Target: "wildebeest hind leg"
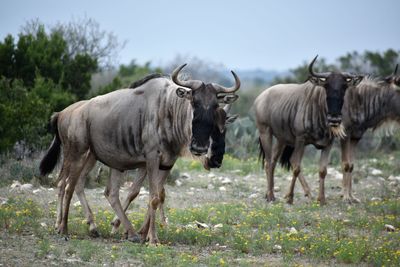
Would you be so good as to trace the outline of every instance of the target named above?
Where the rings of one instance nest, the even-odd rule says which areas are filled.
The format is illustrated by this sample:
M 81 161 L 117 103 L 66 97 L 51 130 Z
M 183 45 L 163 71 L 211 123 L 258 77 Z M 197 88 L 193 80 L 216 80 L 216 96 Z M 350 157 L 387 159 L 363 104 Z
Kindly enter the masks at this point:
M 111 206 L 121 221 L 127 233 L 127 237 L 129 241 L 136 242 L 140 242 L 140 238 L 136 233 L 131 223 L 127 217 L 121 205 L 119 197 L 119 193 L 121 178 L 124 173 L 115 169 L 111 169 L 111 174 L 105 191 L 105 195 L 109 202 Z
M 264 168 L 267 178 L 267 190 L 266 197 L 267 201 L 273 201 L 275 200 L 274 191 L 273 193 L 274 183 L 274 174 L 272 166 L 271 156 L 272 152 L 272 133 L 270 128 L 265 126 L 259 127 L 260 131 L 260 140 L 263 152 L 265 157 Z
M 301 171 L 301 163 L 304 152 L 304 148 L 305 146 L 303 142 L 297 141 L 296 141 L 293 153 L 290 159 L 291 166 L 293 171 L 293 175 L 290 186 L 288 194 L 284 197 L 287 199 L 287 203 L 289 204 L 293 204 L 294 189 L 295 187 L 296 180 L 299 175 Z
M 133 181 L 132 185 L 129 190 L 128 194 L 124 201 L 122 205 L 122 207 L 125 213 L 126 213 L 127 210 L 131 202 L 136 198 L 139 193 L 144 180 L 146 176 L 146 169 L 141 167 L 138 171 L 138 175 Z M 111 223 L 112 227 L 113 225 L 111 232 L 113 234 L 117 232 L 121 222 L 117 215 L 116 215 Z
M 89 157 L 89 151 L 88 151 L 82 155 L 70 155 L 66 160 L 70 161 L 68 165 L 68 176 L 66 179 L 64 196 L 62 210 L 62 218 L 61 223 L 59 227 L 59 233 L 63 235 L 67 235 L 68 231 L 67 227 L 69 211 L 70 204 L 75 187 L 83 168 L 85 165 Z
M 89 232 L 92 237 L 98 237 L 99 235 L 96 225 L 94 221 L 93 214 L 90 208 L 85 195 L 84 191 L 84 187 L 88 173 L 92 170 L 96 162 L 96 160 L 93 154 L 89 154 L 91 155 L 88 155 L 88 159 L 81 173 L 78 181 L 76 185 L 75 191 L 80 202 L 83 208 L 87 222 L 89 226 Z

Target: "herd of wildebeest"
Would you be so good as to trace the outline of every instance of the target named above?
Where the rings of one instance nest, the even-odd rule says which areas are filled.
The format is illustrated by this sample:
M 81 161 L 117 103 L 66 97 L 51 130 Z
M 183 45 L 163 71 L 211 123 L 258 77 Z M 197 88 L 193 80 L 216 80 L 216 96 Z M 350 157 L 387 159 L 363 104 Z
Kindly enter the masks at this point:
M 238 99 L 237 93 L 241 84 L 239 77 L 232 71 L 235 84 L 228 88 L 215 83 L 205 83 L 199 80 L 182 80 L 179 76 L 186 63 L 173 71 L 170 77 L 159 74 L 152 74 L 132 84 L 129 88 L 117 90 L 110 93 L 75 103 L 50 117 L 55 136 L 40 164 L 41 175 L 46 175 L 53 170 L 62 151 L 63 159 L 58 181 L 58 202 L 56 228 L 60 234 L 67 235 L 67 224 L 71 198 L 75 191 L 83 207 L 91 235 L 98 235 L 92 212 L 87 202 L 84 191 L 85 179 L 98 160 L 110 168 L 110 174 L 105 191 L 105 195 L 116 214 L 112 231 L 116 231 L 121 223 L 125 229 L 126 239 L 135 242 L 159 243 L 155 225 L 157 208 L 162 214 L 165 197 L 164 183 L 179 156 L 193 156 L 201 161 L 205 169 L 221 167 L 224 153 L 226 125 L 233 122 L 238 117 L 229 113 L 230 105 Z M 306 144 L 312 144 L 321 151 L 319 166 L 319 202 L 325 205 L 324 180 L 326 175 L 329 155 L 335 137 L 340 140 L 343 178 L 343 200 L 347 202 L 359 202 L 352 194 L 353 155 L 357 144 L 367 130 L 376 128 L 387 121 L 400 121 L 400 75 L 396 75 L 397 65 L 393 74 L 383 77 L 334 71 L 318 73 L 313 70 L 316 56 L 309 65 L 309 78 L 302 84 L 277 84 L 265 90 L 255 99 L 254 106 L 257 127 L 259 132 L 260 154 L 262 158 L 268 182 L 266 197 L 268 201 L 274 201 L 274 170 L 279 159 L 284 166 L 292 169 L 293 175 L 286 199 L 292 204 L 295 181 L 299 179 L 306 195 L 310 197 L 310 189 L 301 171 L 301 162 Z M 137 196 L 146 177 L 149 184 L 149 204 L 143 224 L 137 233 L 125 213 L 129 205 Z M 122 206 L 119 198 L 120 180 L 126 170 L 138 169 L 138 176 L 135 180 Z

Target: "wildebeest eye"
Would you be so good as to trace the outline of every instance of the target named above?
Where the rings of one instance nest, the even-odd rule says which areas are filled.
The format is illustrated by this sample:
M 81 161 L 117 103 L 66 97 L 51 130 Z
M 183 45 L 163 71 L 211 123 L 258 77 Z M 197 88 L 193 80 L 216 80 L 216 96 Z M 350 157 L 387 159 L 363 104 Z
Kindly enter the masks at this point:
M 351 82 L 352 80 L 352 78 L 346 78 L 346 82 Z
M 319 80 L 323 82 L 327 81 L 326 80 L 326 78 L 320 77 Z

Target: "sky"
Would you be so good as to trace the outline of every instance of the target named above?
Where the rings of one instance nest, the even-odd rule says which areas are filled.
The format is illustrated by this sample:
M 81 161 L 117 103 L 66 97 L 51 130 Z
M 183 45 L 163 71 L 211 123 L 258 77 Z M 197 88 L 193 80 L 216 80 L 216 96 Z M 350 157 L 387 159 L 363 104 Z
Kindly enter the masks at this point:
M 365 50 L 382 52 L 390 48 L 400 50 L 400 0 L 338 0 L 332 1 L 310 0 L 245 0 L 207 0 L 197 1 L 171 0 L 167 1 L 157 0 L 128 1 L 108 0 L 87 1 L 89 0 L 24 0 L 1 0 L 0 17 L 0 41 L 8 34 L 17 36 L 21 28 L 27 21 L 37 18 L 46 25 L 52 25 L 86 17 L 95 19 L 103 30 L 115 33 L 119 40 L 128 42 L 119 54 L 118 63 L 127 64 L 133 59 L 142 64 L 149 61 L 156 66 L 164 66 L 180 55 L 184 57 L 196 57 L 207 62 L 222 64 L 228 68 L 243 70 L 258 69 L 282 71 L 296 67 L 305 61 L 309 61 L 317 54 L 331 63 L 340 56 L 352 51 L 364 52 Z

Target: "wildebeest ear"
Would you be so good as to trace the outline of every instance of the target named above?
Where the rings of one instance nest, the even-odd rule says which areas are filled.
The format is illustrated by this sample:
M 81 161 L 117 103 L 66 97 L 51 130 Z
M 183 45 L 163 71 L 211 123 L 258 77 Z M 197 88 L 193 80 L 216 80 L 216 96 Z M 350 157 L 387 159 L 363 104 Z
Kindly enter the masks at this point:
M 323 86 L 325 84 L 326 80 L 326 78 L 324 78 L 320 77 L 322 78 L 311 76 L 309 77 L 309 81 L 315 85 L 319 86 Z
M 228 115 L 226 119 L 225 124 L 226 125 L 233 123 L 238 117 L 240 115 L 236 114 L 234 115 Z
M 191 100 L 192 96 L 192 91 L 190 89 L 186 89 L 181 87 L 178 87 L 176 90 L 176 92 L 177 96 L 181 98 L 185 98 Z
M 231 104 L 236 101 L 239 97 L 238 95 L 234 94 L 226 94 L 228 95 L 223 95 L 217 96 L 218 100 L 219 103 L 230 104 Z

